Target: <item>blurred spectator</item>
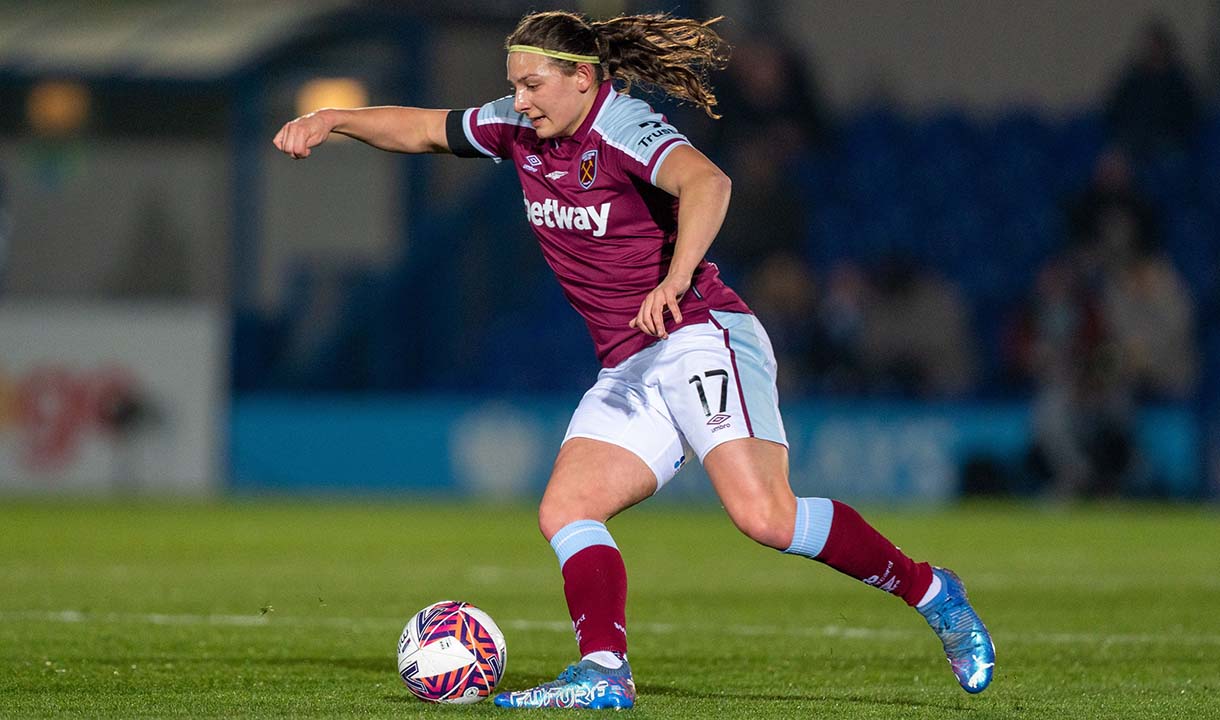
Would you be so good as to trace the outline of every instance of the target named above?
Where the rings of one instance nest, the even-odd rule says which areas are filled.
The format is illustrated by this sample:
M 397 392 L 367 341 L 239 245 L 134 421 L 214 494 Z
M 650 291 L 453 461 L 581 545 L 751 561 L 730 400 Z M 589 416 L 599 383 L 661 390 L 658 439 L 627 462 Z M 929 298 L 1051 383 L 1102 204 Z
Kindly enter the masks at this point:
M 1126 153 L 1118 147 L 1112 147 L 1100 155 L 1095 164 L 1090 184 L 1084 191 L 1068 200 L 1065 210 L 1070 243 L 1080 247 L 1090 245 L 1099 236 L 1101 219 L 1116 210 L 1128 214 L 1138 226 L 1134 229 L 1141 238 L 1139 242 L 1150 245 L 1159 244 L 1160 239 L 1156 213 L 1151 202 L 1136 189 L 1131 164 Z
M 1168 21 L 1153 18 L 1146 23 L 1139 37 L 1136 52 L 1109 96 L 1106 107 L 1106 115 L 1111 139 L 1138 157 L 1165 151 L 1183 150 L 1189 146 L 1195 133 L 1199 115 L 1199 104 L 1188 70 L 1179 55 L 1176 36 Z
M 808 266 L 799 257 L 781 252 L 770 256 L 757 268 L 747 289 L 750 305 L 766 324 L 779 364 L 778 380 L 782 397 L 818 393 L 838 395 L 865 391 L 865 376 L 860 361 L 860 346 L 867 305 L 873 296 L 867 277 L 860 269 L 850 263 L 837 264 L 828 275 L 824 289 Z
M 778 364 L 778 383 L 781 397 L 804 394 L 812 389 L 812 377 L 805 359 L 824 346 L 826 341 L 819 322 L 817 284 L 813 274 L 799 257 L 780 252 L 766 257 L 751 276 L 751 281 L 745 289 L 751 307 L 768 329 Z
M 953 283 L 928 271 L 906 257 L 892 256 L 879 266 L 861 321 L 857 353 L 872 391 L 889 392 L 924 398 L 943 398 L 963 395 L 974 388 L 978 374 L 977 350 L 967 308 L 959 290 Z
M 864 373 L 860 357 L 860 344 L 867 307 L 872 293 L 866 273 L 851 262 L 841 262 L 832 267 L 826 282 L 826 290 L 821 300 L 818 316 L 819 326 L 824 329 L 825 342 L 813 347 L 809 356 L 811 372 L 821 391 L 837 394 L 862 392 L 865 386 Z
M 763 140 L 772 152 L 782 158 L 784 154 L 798 155 L 822 145 L 827 139 L 829 127 L 825 106 L 807 59 L 801 52 L 780 38 L 755 34 L 734 43 L 732 60 L 716 88 L 720 107 L 725 109 L 723 117 L 716 123 L 714 146 L 720 151 L 731 150 L 741 143 Z
M 1034 440 L 1031 455 L 1034 471 L 1057 495 L 1110 494 L 1139 485 L 1142 468 L 1133 440 L 1134 415 L 1140 399 L 1186 399 L 1193 391 L 1197 377 L 1198 357 L 1194 333 L 1194 307 L 1185 284 L 1158 246 L 1157 216 L 1133 188 L 1121 154 L 1108 153 L 1100 159 L 1092 186 L 1068 206 L 1070 241 L 1066 251 L 1049 262 L 1039 274 L 1026 329 L 1027 343 L 1019 360 L 1037 385 L 1033 422 Z
M 796 50 L 772 37 L 748 36 L 735 44 L 729 68 L 717 85 L 717 93 L 724 115 L 711 129 L 713 139 L 711 152 L 734 180 L 733 196 L 728 214 L 711 254 L 713 260 L 723 261 L 727 270 L 746 279 L 746 284 L 754 284 L 749 275 L 770 256 L 779 252 L 799 256 L 808 227 L 808 199 L 803 195 L 798 178 L 802 158 L 824 142 L 826 130 L 824 111 L 804 58 Z
M 1133 185 L 1129 166 L 1122 152 L 1110 151 L 1099 157 L 1092 185 L 1068 206 L 1069 228 L 1086 283 L 1095 288 L 1102 328 L 1116 346 L 1124 378 L 1140 398 L 1186 399 L 1195 386 L 1198 360 L 1195 346 L 1193 301 L 1185 283 L 1161 248 L 1161 237 L 1158 214 Z
M 1039 274 L 1032 311 L 1031 346 L 1028 357 L 1037 387 L 1033 408 L 1031 460 L 1032 469 L 1041 484 L 1048 485 L 1053 493 L 1062 497 L 1113 492 L 1125 484 L 1125 477 L 1134 468 L 1133 417 L 1132 397 L 1119 369 L 1117 350 L 1105 326 L 1100 290 L 1090 270 L 1087 248 L 1076 246 L 1060 257 L 1053 259 Z
M 1138 399 L 1186 400 L 1192 395 L 1197 381 L 1198 355 L 1195 338 L 1194 305 L 1186 284 L 1165 255 L 1146 246 L 1131 247 L 1127 255 L 1115 258 L 1118 264 L 1105 284 L 1102 298 L 1104 314 L 1119 350 L 1123 369 Z M 1105 224 L 1116 226 L 1103 232 L 1107 234 L 1130 234 L 1133 218 L 1116 212 Z

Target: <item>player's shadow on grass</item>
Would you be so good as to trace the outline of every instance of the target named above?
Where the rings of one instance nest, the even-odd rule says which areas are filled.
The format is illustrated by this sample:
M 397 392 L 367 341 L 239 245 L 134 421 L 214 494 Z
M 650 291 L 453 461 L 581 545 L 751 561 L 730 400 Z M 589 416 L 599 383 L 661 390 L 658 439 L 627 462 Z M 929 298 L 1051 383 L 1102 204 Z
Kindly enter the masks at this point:
M 705 700 L 825 703 L 829 701 L 834 701 L 861 705 L 888 706 L 915 709 L 931 709 L 974 712 L 974 708 L 957 704 L 895 699 L 886 699 L 847 694 L 841 695 L 822 693 L 770 694 L 758 692 L 714 692 L 660 685 L 646 685 L 636 686 L 640 697 L 669 697 Z M 554 679 L 549 676 L 515 676 L 508 685 L 502 684 L 497 688 L 497 692 L 532 687 Z M 385 701 L 395 703 L 418 703 L 414 697 L 406 692 L 382 695 Z
M 716 692 L 660 685 L 636 685 L 640 697 L 659 696 L 679 697 L 706 700 L 730 700 L 784 702 L 807 702 L 824 703 L 830 701 L 844 702 L 862 705 L 879 705 L 901 707 L 915 709 L 938 709 L 956 711 L 971 711 L 975 709 L 956 704 L 911 700 L 878 698 L 847 694 L 809 693 L 798 693 L 770 694 L 758 692 Z

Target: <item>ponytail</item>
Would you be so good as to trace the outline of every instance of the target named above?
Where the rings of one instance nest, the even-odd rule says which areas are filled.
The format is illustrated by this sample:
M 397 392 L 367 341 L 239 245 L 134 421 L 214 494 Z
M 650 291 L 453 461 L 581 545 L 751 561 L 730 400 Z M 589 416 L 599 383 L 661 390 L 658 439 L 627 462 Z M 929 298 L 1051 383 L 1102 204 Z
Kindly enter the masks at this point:
M 703 22 L 661 14 L 629 15 L 592 23 L 573 13 L 556 11 L 535 13 L 525 16 L 504 44 L 506 48 L 523 45 L 547 50 L 551 61 L 575 73 L 576 62 L 556 58 L 551 53 L 592 56 L 601 59 L 597 69 L 599 81 L 610 78 L 622 81 L 626 92 L 635 83 L 660 90 L 669 96 L 700 106 L 711 118 L 720 118 L 713 109 L 718 102 L 708 80 L 708 70 L 725 68 L 729 55 L 729 47 L 711 26 L 723 18 L 718 17 Z

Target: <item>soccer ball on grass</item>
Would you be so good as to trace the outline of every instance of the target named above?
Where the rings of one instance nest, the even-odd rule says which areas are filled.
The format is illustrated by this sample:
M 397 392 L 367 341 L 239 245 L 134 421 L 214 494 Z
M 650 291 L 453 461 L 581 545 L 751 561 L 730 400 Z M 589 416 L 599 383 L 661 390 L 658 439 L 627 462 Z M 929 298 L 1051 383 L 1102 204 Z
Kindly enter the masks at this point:
M 451 601 L 440 601 L 422 609 L 408 622 L 399 639 L 397 656 L 399 674 L 410 691 L 424 701 L 457 704 L 470 704 L 489 697 L 505 671 L 506 647 L 503 634 L 487 613 L 467 603 Z

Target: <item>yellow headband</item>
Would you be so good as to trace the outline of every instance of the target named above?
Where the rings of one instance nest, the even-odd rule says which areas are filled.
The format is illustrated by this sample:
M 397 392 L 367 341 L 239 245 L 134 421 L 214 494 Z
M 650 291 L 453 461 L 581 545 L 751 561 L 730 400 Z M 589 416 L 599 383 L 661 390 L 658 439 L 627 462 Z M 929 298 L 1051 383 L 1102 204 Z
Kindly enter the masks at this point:
M 534 46 L 526 45 L 511 45 L 508 49 L 509 52 L 522 52 L 536 54 L 567 61 L 579 63 L 587 63 L 597 65 L 601 63 L 600 58 L 592 55 L 581 55 L 557 51 L 553 51 Z

